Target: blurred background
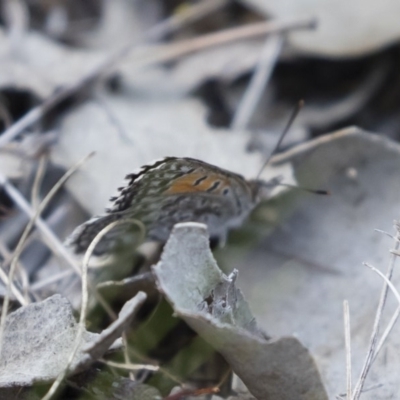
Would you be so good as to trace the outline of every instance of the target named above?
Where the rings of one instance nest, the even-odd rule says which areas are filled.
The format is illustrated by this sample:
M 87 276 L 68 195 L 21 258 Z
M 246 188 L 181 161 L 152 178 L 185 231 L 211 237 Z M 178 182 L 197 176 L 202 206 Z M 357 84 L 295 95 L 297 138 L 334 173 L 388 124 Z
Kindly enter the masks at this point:
M 362 0 L 213 0 L 191 1 L 162 0 L 0 0 L 0 236 L 0 258 L 6 272 L 24 228 L 42 200 L 65 172 L 92 151 L 97 153 L 59 190 L 41 216 L 42 227 L 30 233 L 19 260 L 16 282 L 27 303 L 41 300 L 54 293 L 64 293 L 77 309 L 80 303 L 79 285 L 73 290 L 58 286 L 65 267 L 60 243 L 79 225 L 92 216 L 103 213 L 109 199 L 128 173 L 163 156 L 184 156 L 198 158 L 253 179 L 277 143 L 291 112 L 301 98 L 306 103 L 278 150 L 284 155 L 263 172 L 262 178 L 284 175 L 285 181 L 319 189 L 337 189 L 333 199 L 325 203 L 299 194 L 287 193 L 257 210 L 244 227 L 230 235 L 226 249 L 215 248 L 215 256 L 223 271 L 244 270 L 242 284 L 261 326 L 274 336 L 297 333 L 320 362 L 324 382 L 330 394 L 342 393 L 338 382 L 344 382 L 344 367 L 330 354 L 343 347 L 341 300 L 354 294 L 348 264 L 361 264 L 368 248 L 381 242 L 369 233 L 375 228 L 388 228 L 398 213 L 398 142 L 400 138 L 400 23 L 400 2 L 393 0 L 374 2 Z M 102 289 L 115 310 L 141 289 L 150 295 L 129 335 L 132 362 L 152 361 L 165 366 L 165 373 L 139 372 L 136 378 L 153 386 L 166 397 L 178 382 L 202 388 L 217 385 L 225 397 L 233 393 L 230 365 L 202 341 L 183 321 L 171 317 L 173 311 L 146 276 L 122 289 L 114 287 Z M 148 273 L 150 266 L 158 261 L 162 247 L 142 249 L 126 267 L 98 277 L 98 281 L 122 279 Z M 96 398 L 87 377 L 61 394 L 59 398 L 87 398 Z M 90 312 L 92 330 L 99 330 L 111 322 L 96 305 Z M 328 335 L 329 326 L 336 344 L 327 349 L 320 336 Z M 333 306 L 315 312 L 314 308 L 321 297 Z M 383 261 L 387 246 L 373 253 L 373 261 Z M 333 142 L 315 156 L 325 139 L 305 144 L 322 136 Z M 315 314 L 315 325 L 304 327 L 310 308 Z M 384 394 L 396 393 L 395 375 Z M 311 296 L 300 305 L 298 298 L 288 299 L 283 295 Z M 368 296 L 364 295 L 353 302 L 361 306 Z M 269 280 L 268 296 L 260 294 L 268 288 L 260 283 Z M 11 311 L 21 304 L 12 297 Z M 0 284 L 1 297 L 7 292 L 4 284 Z M 114 380 L 107 376 L 104 381 L 106 385 Z M 362 130 L 342 130 L 354 126 Z M 359 339 L 364 345 L 368 334 Z

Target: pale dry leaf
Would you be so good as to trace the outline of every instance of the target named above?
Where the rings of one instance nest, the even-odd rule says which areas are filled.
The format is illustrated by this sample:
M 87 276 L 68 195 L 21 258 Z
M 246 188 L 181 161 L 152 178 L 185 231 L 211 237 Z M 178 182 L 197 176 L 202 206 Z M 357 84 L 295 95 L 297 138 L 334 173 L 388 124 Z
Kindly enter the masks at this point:
M 9 40 L 4 31 L 0 29 L 0 58 L 2 62 L 0 64 L 0 87 L 8 87 L 29 90 L 39 98 L 43 98 L 47 97 L 55 91 L 59 86 L 70 84 L 75 82 L 101 62 L 105 56 L 102 52 L 94 51 L 72 49 L 52 41 L 41 34 L 31 31 L 20 40 L 18 48 L 18 57 L 14 56 L 11 52 Z
M 57 294 L 43 301 L 22 307 L 8 316 L 6 322 L 2 354 L 0 362 L 0 387 L 21 386 L 29 386 L 36 382 L 46 382 L 55 379 L 64 369 L 70 353 L 74 345 L 75 338 L 78 327 L 74 317 L 72 308 L 68 300 Z M 130 323 L 139 306 L 147 296 L 141 292 L 132 299 L 126 303 L 121 311 L 118 319 L 100 334 L 84 331 L 82 342 L 70 367 L 70 374 L 86 368 L 97 359 L 102 356 L 111 348 L 116 348 L 121 346 L 120 338 L 123 331 Z
M 124 44 L 128 37 L 132 42 L 139 39 L 144 31 L 151 27 L 144 26 L 143 21 L 148 16 L 137 12 L 138 5 L 128 0 L 114 0 L 113 2 L 103 2 L 102 16 L 97 26 L 93 30 L 88 32 L 81 38 L 86 47 L 110 51 L 113 51 L 115 48 Z
M 400 30 L 397 18 L 400 12 L 400 3 L 396 0 L 385 0 L 378 2 L 373 1 L 357 0 L 348 1 L 344 0 L 283 0 L 279 1 L 269 0 L 240 0 L 268 16 L 280 19 L 295 17 L 315 17 L 318 24 L 318 29 L 310 32 L 295 32 L 290 35 L 290 41 L 297 48 L 303 51 L 329 57 L 353 57 L 362 55 L 366 53 L 376 51 L 398 41 L 400 37 Z
M 256 398 L 265 400 L 270 399 L 278 400 L 291 399 L 323 399 L 327 398 L 316 367 L 308 350 L 294 337 L 284 337 L 270 340 L 259 329 L 240 291 L 233 285 L 237 275 L 225 276 L 218 267 L 209 248 L 209 239 L 206 226 L 196 223 L 183 223 L 176 225 L 165 247 L 160 261 L 153 269 L 159 287 L 172 305 L 176 314 L 183 319 L 197 332 L 223 355 L 234 371 L 243 381 L 249 390 Z

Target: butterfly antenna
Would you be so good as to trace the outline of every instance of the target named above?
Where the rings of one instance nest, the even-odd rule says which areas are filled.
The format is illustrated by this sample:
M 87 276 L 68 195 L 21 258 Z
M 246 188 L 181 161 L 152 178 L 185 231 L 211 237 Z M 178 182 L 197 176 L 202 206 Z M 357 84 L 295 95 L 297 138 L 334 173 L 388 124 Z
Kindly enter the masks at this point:
M 304 187 L 300 186 L 283 183 L 280 183 L 277 185 L 282 186 L 283 186 L 291 188 L 298 190 L 307 192 L 319 195 L 329 195 L 331 194 L 330 191 L 326 190 L 318 190 Z
M 257 180 L 260 176 L 262 172 L 269 163 L 272 157 L 275 155 L 279 148 L 283 140 L 290 129 L 294 121 L 298 115 L 300 111 L 304 105 L 304 100 L 300 100 L 292 112 L 292 113 L 285 127 L 280 136 L 278 141 L 273 149 L 270 154 L 265 161 L 258 174 L 257 175 Z

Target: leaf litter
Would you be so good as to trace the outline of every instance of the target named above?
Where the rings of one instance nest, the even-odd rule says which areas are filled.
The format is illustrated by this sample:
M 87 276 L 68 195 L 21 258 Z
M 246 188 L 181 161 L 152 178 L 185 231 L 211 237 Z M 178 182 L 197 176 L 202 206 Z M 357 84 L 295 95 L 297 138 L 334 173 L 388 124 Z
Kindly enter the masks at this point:
M 32 382 L 52 382 L 60 373 L 73 349 L 76 326 L 70 303 L 59 293 L 65 293 L 75 308 L 79 308 L 81 296 L 78 277 L 76 292 L 62 285 L 75 273 L 65 267 L 81 263 L 58 250 L 65 235 L 91 215 L 100 213 L 125 174 L 164 155 L 192 156 L 254 178 L 274 143 L 292 105 L 304 96 L 308 104 L 282 147 L 353 124 L 399 139 L 397 100 L 399 85 L 393 74 L 398 67 L 396 26 L 373 13 L 377 36 L 366 35 L 363 26 L 353 23 L 343 40 L 332 22 L 352 17 L 357 7 L 341 7 L 337 0 L 335 14 L 307 2 L 296 2 L 302 18 L 292 19 L 294 9 L 266 2 L 200 2 L 192 11 L 156 1 L 133 4 L 122 0 L 103 5 L 93 0 L 80 8 L 62 1 L 58 7 L 20 2 L 8 9 L 0 37 L 0 121 L 5 132 L 0 137 L 0 168 L 3 190 L 0 194 L 0 255 L 2 260 L 2 297 L 7 291 L 9 261 L 25 225 L 41 199 L 60 176 L 60 169 L 67 169 L 95 149 L 98 155 L 69 181 L 36 222 L 37 229 L 28 236 L 11 288 L 11 310 L 6 320 L 1 373 L 3 386 L 16 385 L 16 396 L 29 395 Z M 214 399 L 323 398 L 346 394 L 348 399 L 388 398 L 396 392 L 396 334 L 378 340 L 379 355 L 370 347 L 373 363 L 364 382 L 357 382 L 369 344 L 369 333 L 378 298 L 380 281 L 360 267 L 363 261 L 382 266 L 389 245 L 376 228 L 390 232 L 390 223 L 398 214 L 398 145 L 355 128 L 342 131 L 296 146 L 273 158 L 262 178 L 283 175 L 286 182 L 310 188 L 329 188 L 333 195 L 322 198 L 285 190 L 259 208 L 241 230 L 232 233 L 225 249 L 213 249 L 221 272 L 210 251 L 205 227 L 190 225 L 177 227 L 164 249 L 140 247 L 130 261 L 90 270 L 92 290 L 88 320 L 101 334 L 82 332 L 87 344 L 80 347 L 66 383 L 76 398 L 85 393 L 92 398 L 199 398 L 207 393 Z M 278 46 L 262 60 L 261 53 L 269 26 L 274 26 Z M 350 323 L 344 344 L 342 300 L 349 300 Z M 380 325 L 387 324 L 397 305 L 389 295 Z M 129 298 L 143 290 L 148 300 L 140 306 Z M 240 390 L 231 381 L 230 368 L 246 383 Z M 372 7 L 363 4 L 362 23 L 370 20 Z M 114 342 L 120 345 L 122 336 L 126 346 L 109 354 Z M 43 153 L 51 158 L 43 174 Z M 318 30 L 298 31 L 311 28 L 316 13 Z M 45 329 L 27 328 L 41 323 L 46 316 Z M 117 309 L 127 314 L 112 322 Z M 72 398 L 60 388 L 59 398 Z M 106 371 L 117 366 L 118 374 L 111 375 Z M 276 16 L 265 24 L 264 14 Z M 250 305 L 235 286 L 237 281 Z M 239 115 L 245 115 L 240 124 L 235 123 Z M 101 311 L 97 300 L 110 312 Z M 264 376 L 280 379 L 281 385 Z M 290 34 L 279 36 L 289 26 Z M 18 325 L 17 334 L 8 327 Z M 395 270 L 393 284 L 399 283 Z

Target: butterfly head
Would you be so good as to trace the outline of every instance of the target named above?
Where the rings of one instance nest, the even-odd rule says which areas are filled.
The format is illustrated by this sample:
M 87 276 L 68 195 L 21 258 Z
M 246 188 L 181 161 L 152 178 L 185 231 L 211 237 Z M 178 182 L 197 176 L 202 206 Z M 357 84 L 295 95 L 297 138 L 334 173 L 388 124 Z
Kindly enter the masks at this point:
M 256 205 L 261 201 L 271 198 L 272 192 L 275 188 L 281 184 L 283 178 L 282 176 L 278 176 L 266 181 L 267 180 L 256 179 L 248 181 L 252 191 L 253 200 Z

